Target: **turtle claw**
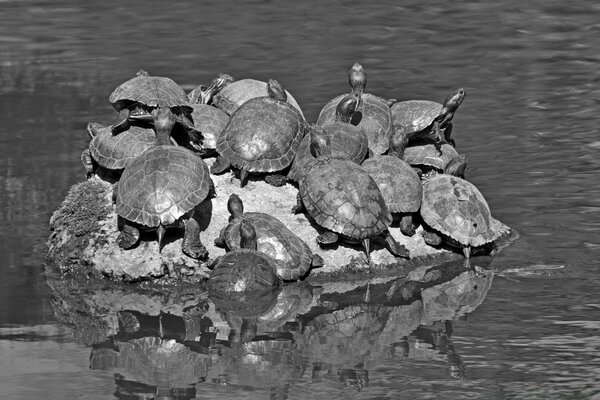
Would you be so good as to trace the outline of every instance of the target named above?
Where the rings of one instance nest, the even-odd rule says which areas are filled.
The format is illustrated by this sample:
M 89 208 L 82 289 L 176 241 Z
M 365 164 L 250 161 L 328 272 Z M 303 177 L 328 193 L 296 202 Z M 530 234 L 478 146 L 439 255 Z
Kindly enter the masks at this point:
M 134 247 L 139 240 L 140 236 L 139 230 L 131 225 L 125 224 L 123 228 L 116 241 L 120 248 L 127 250 Z

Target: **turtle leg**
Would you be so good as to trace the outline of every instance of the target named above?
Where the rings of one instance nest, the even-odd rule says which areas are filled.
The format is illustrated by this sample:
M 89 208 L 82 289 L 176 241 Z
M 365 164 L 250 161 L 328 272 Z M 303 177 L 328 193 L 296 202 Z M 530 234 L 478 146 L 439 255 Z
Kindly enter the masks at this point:
M 312 268 L 319 268 L 324 266 L 324 261 L 321 256 L 317 254 L 313 254 L 311 264 Z
M 85 169 L 87 178 L 91 178 L 94 173 L 94 169 L 95 171 L 93 160 L 90 153 L 89 148 L 83 151 L 81 155 L 81 160 Z
M 221 156 L 218 156 L 215 161 L 211 168 L 211 173 L 215 174 L 219 174 L 223 173 L 231 167 L 229 161 L 225 158 Z
M 412 214 L 405 214 L 401 216 L 399 225 L 402 233 L 407 236 L 411 236 L 415 235 L 416 227 L 413 221 Z
M 117 243 L 119 247 L 126 250 L 132 248 L 138 242 L 140 237 L 140 233 L 138 229 L 129 222 L 125 220 L 123 226 L 122 230 L 117 239 Z
M 442 152 L 441 147 L 444 142 L 442 138 L 439 121 L 437 119 L 433 122 L 433 126 L 432 129 L 434 133 L 434 145 L 437 151 L 438 151 L 438 155 L 441 156 Z
M 333 244 L 337 242 L 339 237 L 337 236 L 339 235 L 334 232 L 330 231 L 327 231 L 317 236 L 316 240 L 319 245 L 328 245 Z
M 304 208 L 301 197 L 300 192 L 298 192 L 296 198 L 297 196 L 297 201 L 296 205 L 292 208 L 292 213 L 297 214 L 303 212 Z
M 265 182 L 272 186 L 279 187 L 283 186 L 286 184 L 287 180 L 286 176 L 281 174 L 270 174 L 265 177 Z
M 455 139 L 451 138 L 452 128 L 453 127 L 452 123 L 448 123 L 444 130 L 444 135 L 443 135 L 445 142 L 449 144 L 454 147 L 456 147 Z
M 198 222 L 191 216 L 185 219 L 182 219 L 184 226 L 185 231 L 184 236 L 182 243 L 182 249 L 183 253 L 192 258 L 197 259 L 204 259 L 208 257 L 208 252 L 205 247 L 200 240 L 200 228 Z
M 242 168 L 240 171 L 240 188 L 242 188 L 247 184 L 248 178 L 248 171 L 246 168 Z
M 386 245 L 386 247 L 390 253 L 396 257 L 406 258 L 410 259 L 410 255 L 409 251 L 406 247 L 395 240 L 387 229 L 384 234 L 384 238 Z

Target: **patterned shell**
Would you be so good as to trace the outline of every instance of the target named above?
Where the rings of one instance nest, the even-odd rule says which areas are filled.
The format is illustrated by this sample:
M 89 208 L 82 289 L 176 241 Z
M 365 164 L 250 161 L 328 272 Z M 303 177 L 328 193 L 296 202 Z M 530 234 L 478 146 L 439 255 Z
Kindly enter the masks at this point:
M 396 213 L 415 212 L 419 210 L 422 198 L 422 186 L 420 178 L 414 169 L 409 164 L 394 156 L 382 155 L 367 159 L 363 162 L 362 167 L 376 182 L 391 213 Z
M 184 113 L 191 113 L 192 109 L 188 101 L 185 91 L 171 79 L 166 77 L 148 76 L 150 75 L 140 74 L 118 86 L 109 97 L 109 101 L 118 112 L 128 107 L 132 102 L 138 102 L 150 107 L 173 107 L 181 109 Z
M 289 104 L 267 97 L 259 97 L 247 101 L 232 117 L 217 141 L 217 151 L 234 166 L 256 172 L 270 172 L 279 171 L 290 165 L 294 157 L 305 132 L 306 124 L 299 112 Z
M 364 160 L 368 152 L 368 140 L 365 134 L 360 128 L 345 122 L 334 121 L 322 127 L 330 140 L 331 152 L 334 157 L 344 158 L 359 164 Z M 310 135 L 306 133 L 299 146 L 291 168 L 288 174 L 288 178 L 292 181 L 298 182 L 303 167 L 310 161 L 315 159 L 310 152 Z
M 157 227 L 161 224 L 166 225 L 174 222 L 205 199 L 209 193 L 212 183 L 207 166 L 201 158 L 185 148 L 167 145 L 153 147 L 132 161 L 125 169 L 118 184 L 116 210 L 119 215 L 128 220 L 150 227 Z
M 217 139 L 223 131 L 230 118 L 225 112 L 213 106 L 205 104 L 194 104 L 193 107 L 192 117 L 195 129 L 203 134 L 203 147 L 210 149 L 216 149 Z
M 312 262 L 312 253 L 308 245 L 291 231 L 280 221 L 276 218 L 264 213 L 247 212 L 234 219 L 223 229 L 221 236 L 228 248 L 233 249 L 240 248 L 240 224 L 243 219 L 250 221 L 256 232 L 257 240 L 257 250 L 270 256 L 275 262 L 278 275 L 285 280 L 294 280 L 305 275 L 308 271 Z
M 362 118 L 357 126 L 365 132 L 369 142 L 369 148 L 376 156 L 384 153 L 388 150 L 390 137 L 392 133 L 392 115 L 389 107 L 386 101 L 379 97 L 365 92 L 362 96 L 361 106 L 353 116 L 354 119 L 358 113 L 362 113 Z M 323 126 L 334 121 L 335 117 L 336 108 L 339 103 L 347 94 L 336 97 L 328 102 L 321 111 L 318 118 L 317 125 Z
M 305 167 L 299 184 L 300 194 L 304 205 L 311 216 L 319 225 L 353 239 L 363 239 L 380 233 L 391 224 L 392 218 L 384 199 L 377 185 L 367 172 L 351 161 L 328 157 L 322 157 L 310 163 Z
M 443 107 L 443 105 L 437 102 L 425 100 L 411 100 L 394 103 L 390 108 L 392 115 L 392 121 L 394 130 L 400 129 L 401 132 L 417 132 L 423 130 L 431 125 L 436 117 L 439 115 Z
M 219 108 L 229 115 L 233 115 L 241 105 L 252 98 L 268 96 L 267 87 L 267 83 L 262 81 L 251 79 L 244 79 L 232 82 L 226 86 L 215 95 L 212 102 Z M 287 102 L 299 111 L 300 115 L 304 118 L 301 108 L 289 92 L 286 91 L 287 97 Z
M 110 169 L 123 169 L 129 161 L 137 157 L 150 148 L 157 145 L 155 131 L 137 126 L 132 126 L 127 130 L 117 135 L 113 135 L 111 126 L 103 126 L 99 124 L 89 124 L 94 126 L 91 129 L 95 131 L 96 135 L 91 140 L 89 146 L 90 153 L 93 158 L 100 166 Z
M 440 174 L 423 181 L 423 198 L 420 212 L 423 219 L 429 226 L 466 246 L 479 246 L 496 240 L 506 230 L 505 226 L 492 217 L 488 205 L 480 191 L 470 182 L 450 175 Z
M 440 170 L 444 170 L 447 164 L 453 159 L 459 155 L 457 151 L 450 144 L 442 144 L 441 149 L 442 154 L 440 155 L 434 144 L 426 144 L 428 145 L 412 146 L 405 148 L 403 159 L 409 164 L 414 166 L 419 165 L 424 165 L 433 167 Z
M 211 297 L 216 294 L 237 293 L 266 293 L 279 288 L 281 281 L 276 272 L 275 263 L 270 257 L 263 253 L 258 251 L 247 249 L 235 249 L 221 256 L 211 273 L 209 277 L 209 290 Z

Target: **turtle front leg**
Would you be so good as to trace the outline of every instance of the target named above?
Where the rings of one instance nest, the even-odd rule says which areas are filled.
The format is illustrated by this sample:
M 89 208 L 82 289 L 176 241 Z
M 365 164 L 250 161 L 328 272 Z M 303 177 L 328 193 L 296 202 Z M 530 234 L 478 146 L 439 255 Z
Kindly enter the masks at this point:
M 123 224 L 123 228 L 116 241 L 120 248 L 127 250 L 133 247 L 138 243 L 140 236 L 139 230 L 128 221 L 125 220 Z
M 398 257 L 410 259 L 410 253 L 408 249 L 403 245 L 396 241 L 387 229 L 384 234 L 384 240 L 387 248 L 390 253 L 396 257 Z
M 200 242 L 200 228 L 198 222 L 191 216 L 182 220 L 184 227 L 184 237 L 182 243 L 182 252 L 188 256 L 195 259 L 206 259 L 208 256 L 208 252 L 204 245 Z
M 453 124 L 452 123 L 448 123 L 448 124 L 444 129 L 444 135 L 443 135 L 445 142 L 449 144 L 454 147 L 456 147 L 456 145 L 455 141 L 451 136 Z
M 302 202 L 302 198 L 301 197 L 300 192 L 298 192 L 296 197 L 297 199 L 296 205 L 292 208 L 292 213 L 294 214 L 298 214 L 304 211 L 304 207 Z
M 316 240 L 319 245 L 330 245 L 335 243 L 338 241 L 339 237 L 335 232 L 329 231 L 327 231 L 317 236 Z
M 86 172 L 86 176 L 88 179 L 92 177 L 95 171 L 93 160 L 90 153 L 89 148 L 87 148 L 82 152 L 81 156 L 81 160 Z

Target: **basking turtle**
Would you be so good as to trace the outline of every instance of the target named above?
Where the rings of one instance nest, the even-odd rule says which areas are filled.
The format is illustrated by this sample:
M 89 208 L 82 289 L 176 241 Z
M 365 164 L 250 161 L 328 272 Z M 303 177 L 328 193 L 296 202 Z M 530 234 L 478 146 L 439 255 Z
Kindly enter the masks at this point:
M 439 152 L 435 144 L 424 144 L 422 145 L 412 146 L 406 147 L 403 158 L 407 163 L 421 171 L 422 175 L 425 175 L 431 172 L 443 172 L 451 161 L 459 156 L 459 154 L 450 144 L 442 144 Z
M 126 167 L 117 186 L 116 211 L 123 221 L 122 231 L 117 240 L 120 247 L 126 249 L 133 247 L 139 240 L 139 228 L 157 229 L 160 250 L 166 227 L 175 225 L 186 229 L 181 249 L 185 254 L 193 258 L 203 258 L 208 255 L 199 238 L 200 228 L 193 216 L 196 207 L 213 192 L 213 183 L 210 177 L 208 167 L 201 158 L 185 148 L 169 145 L 169 133 L 174 123 L 173 114 L 165 109 L 159 109 L 155 125 L 159 145 L 151 148 L 130 162 Z
M 216 147 L 217 139 L 229 121 L 230 117 L 225 112 L 211 104 L 215 93 L 217 93 L 230 82 L 234 80 L 229 75 L 221 74 L 213 80 L 209 86 L 201 85 L 188 94 L 188 98 L 193 109 L 192 116 L 195 127 L 197 131 L 202 132 L 203 140 L 200 152 L 201 157 L 209 157 L 217 155 Z
M 256 232 L 257 249 L 271 257 L 275 261 L 278 275 L 286 281 L 299 279 L 306 275 L 311 266 L 318 267 L 323 266 L 323 261 L 319 255 L 313 255 L 308 245 L 291 231 L 278 219 L 268 214 L 256 212 L 244 212 L 243 203 L 238 195 L 232 194 L 229 198 L 227 205 L 232 218 L 231 222 L 221 231 L 219 238 L 215 240 L 215 245 L 224 246 L 231 250 L 240 247 L 241 236 L 240 228 L 241 222 L 245 220 L 250 221 Z
M 97 172 L 99 167 L 107 171 L 119 171 L 125 168 L 126 164 L 143 153 L 143 152 L 157 144 L 155 133 L 152 129 L 145 128 L 137 126 L 132 126 L 127 130 L 115 137 L 112 133 L 112 127 L 90 122 L 87 126 L 87 131 L 91 138 L 88 148 L 83 151 L 81 157 L 83 163 L 88 177 Z
M 339 103 L 336 110 L 336 120 L 326 124 L 321 127 L 316 125 L 310 127 L 313 129 L 321 129 L 323 134 L 327 135 L 330 139 L 330 143 L 331 151 L 333 156 L 347 159 L 359 164 L 365 159 L 368 151 L 368 140 L 364 132 L 359 128 L 351 124 L 350 121 L 359 101 L 357 97 L 352 95 L 346 95 Z M 297 151 L 294 161 L 288 175 L 288 180 L 297 182 L 299 178 L 302 168 L 311 160 L 315 159 L 311 152 L 310 145 L 311 140 L 310 135 L 306 134 L 302 140 Z
M 471 247 L 476 247 L 492 242 L 505 232 L 506 227 L 497 220 L 492 217 L 488 205 L 480 191 L 471 183 L 461 178 L 445 174 L 437 174 L 423 181 L 423 197 L 420 212 L 423 221 L 434 231 L 429 230 L 423 237 L 428 244 L 438 245 L 443 241 L 453 246 L 462 248 L 466 258 L 470 257 Z
M 270 79 L 268 83 L 269 96 L 250 99 L 239 108 L 232 117 L 217 141 L 217 147 L 220 157 L 212 169 L 213 173 L 223 172 L 229 164 L 241 170 L 240 175 L 240 186 L 245 186 L 249 172 L 257 172 L 268 173 L 280 171 L 288 167 L 292 162 L 298 147 L 307 129 L 307 125 L 300 113 L 286 101 L 286 95 L 281 85 L 276 80 Z M 276 186 L 285 184 L 285 175 L 269 175 L 264 179 L 269 183 Z
M 231 116 L 235 113 L 240 106 L 252 98 L 268 96 L 268 84 L 269 83 L 249 78 L 233 81 L 232 77 L 230 82 L 214 96 L 213 101 L 214 105 L 221 109 L 226 113 Z M 297 109 L 300 114 L 304 118 L 302 111 L 297 102 L 290 93 L 286 91 L 287 102 Z
M 279 288 L 281 280 L 277 274 L 277 268 L 274 260 L 263 252 L 257 251 L 257 241 L 256 232 L 250 220 L 243 219 L 239 226 L 241 248 L 234 249 L 219 257 L 212 264 L 212 271 L 209 277 L 209 291 L 212 297 L 214 293 L 261 293 L 270 292 Z
M 414 139 L 433 138 L 438 145 L 442 143 L 448 143 L 455 147 L 455 141 L 451 137 L 452 126 L 451 121 L 455 112 L 463 101 L 466 94 L 465 90 L 461 88 L 447 96 L 443 104 L 432 101 L 424 100 L 411 100 L 393 103 L 390 108 L 391 109 L 393 126 L 395 131 L 399 130 L 408 134 L 410 139 Z M 443 138 L 440 133 L 442 129 L 444 133 Z
M 317 224 L 329 230 L 317 237 L 317 242 L 322 245 L 336 243 L 339 235 L 351 241 L 361 241 L 370 262 L 370 238 L 382 234 L 389 250 L 394 256 L 409 257 L 407 249 L 393 239 L 387 228 L 392 222 L 392 217 L 377 185 L 365 170 L 351 161 L 332 157 L 328 138 L 319 135 L 317 131 L 311 131 L 311 143 L 318 158 L 310 162 L 304 167 L 299 183 L 298 203 L 293 212 L 300 212 L 304 207 Z
M 363 67 L 356 62 L 349 71 L 349 81 L 352 89 L 351 94 L 359 98 L 359 107 L 352 117 L 352 121 L 360 128 L 364 131 L 368 139 L 370 155 L 378 155 L 383 154 L 388 150 L 389 140 L 392 133 L 392 115 L 387 101 L 379 97 L 369 93 L 364 93 L 367 77 Z M 317 120 L 317 124 L 322 126 L 335 120 L 336 108 L 339 103 L 347 94 L 342 94 L 329 101 L 322 109 Z

